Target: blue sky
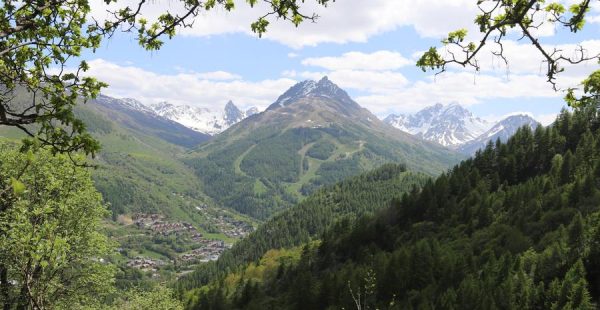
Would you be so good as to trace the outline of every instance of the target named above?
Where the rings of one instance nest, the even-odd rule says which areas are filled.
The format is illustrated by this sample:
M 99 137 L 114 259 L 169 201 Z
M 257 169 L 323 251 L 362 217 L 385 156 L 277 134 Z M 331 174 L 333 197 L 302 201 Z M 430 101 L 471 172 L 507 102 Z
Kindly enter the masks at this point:
M 119 34 L 108 40 L 94 53 L 88 52 L 83 56 L 92 66 L 91 74 L 111 85 L 104 93 L 118 97 L 133 97 L 147 104 L 163 101 L 221 109 L 230 98 L 243 108 L 254 106 L 264 108 L 295 82 L 307 79 L 317 79 L 324 75 L 345 89 L 361 104 L 382 118 L 390 113 L 411 113 L 431 104 L 458 102 L 479 116 L 493 120 L 512 113 L 527 112 L 547 124 L 563 106 L 562 94 L 554 92 L 544 79 L 539 56 L 528 42 L 507 41 L 510 69 L 510 74 L 488 53 L 481 56 L 483 71 L 477 74 L 469 69 L 455 68 L 434 79 L 431 72 L 424 73 L 414 65 L 417 56 L 431 46 L 438 46 L 445 33 L 460 28 L 469 28 L 471 38 L 478 38 L 472 22 L 476 12 L 475 0 L 431 0 L 403 1 L 372 0 L 367 8 L 361 0 L 339 0 L 325 10 L 309 3 L 306 10 L 317 12 L 321 17 L 316 24 L 305 24 L 296 29 L 282 22 L 274 22 L 264 39 L 249 32 L 249 24 L 260 12 L 261 8 L 250 9 L 241 0 L 233 13 L 213 12 L 200 15 L 192 29 L 186 29 L 156 52 L 148 52 L 138 46 L 133 34 Z M 600 23 L 595 22 L 598 9 L 593 8 L 592 19 L 583 32 L 575 36 L 552 28 L 539 30 L 544 44 L 562 46 L 567 50 L 582 42 L 591 52 L 600 50 Z M 594 63 L 568 69 L 559 82 L 561 86 L 572 86 L 597 67 Z M 151 17 L 166 7 L 159 1 L 145 13 Z M 95 12 L 103 12 L 100 2 L 95 4 Z

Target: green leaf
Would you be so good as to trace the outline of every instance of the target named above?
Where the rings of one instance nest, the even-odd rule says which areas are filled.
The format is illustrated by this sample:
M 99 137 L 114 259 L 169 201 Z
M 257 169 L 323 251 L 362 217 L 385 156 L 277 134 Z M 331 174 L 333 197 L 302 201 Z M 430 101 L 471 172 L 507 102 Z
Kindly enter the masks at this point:
M 11 185 L 13 189 L 14 194 L 17 196 L 18 196 L 25 192 L 26 188 L 26 186 L 20 181 L 14 178 L 11 178 Z

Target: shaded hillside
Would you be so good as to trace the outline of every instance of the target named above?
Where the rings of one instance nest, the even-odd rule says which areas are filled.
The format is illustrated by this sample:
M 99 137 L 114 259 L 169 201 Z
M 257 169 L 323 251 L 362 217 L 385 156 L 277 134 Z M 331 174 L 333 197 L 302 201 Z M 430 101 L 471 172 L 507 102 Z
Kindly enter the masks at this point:
M 520 129 L 508 142 L 491 145 L 422 188 L 395 200 L 391 207 L 374 216 L 367 216 L 355 221 L 343 221 L 328 231 L 319 243 L 307 245 L 296 256 L 283 253 L 271 253 L 269 258 L 219 282 L 195 291 L 191 296 L 189 308 L 208 309 L 224 308 L 255 309 L 267 308 L 298 309 L 356 308 L 359 302 L 361 308 L 426 309 L 593 309 L 600 299 L 600 170 L 600 117 L 597 106 L 574 114 L 563 112 L 552 127 L 539 127 L 533 132 L 527 128 Z
M 270 249 L 286 248 L 300 245 L 314 239 L 318 239 L 333 223 L 342 219 L 352 219 L 366 214 L 370 214 L 389 205 L 394 198 L 400 198 L 402 194 L 419 187 L 429 178 L 425 175 L 409 172 L 404 165 L 387 164 L 377 169 L 323 188 L 309 196 L 297 205 L 275 216 L 263 224 L 254 232 L 234 245 L 232 249 L 224 253 L 216 263 L 205 264 L 192 274 L 187 276 L 178 282 L 180 290 L 191 289 L 207 283 L 211 279 L 224 274 L 226 270 L 234 270 L 243 265 L 257 260 Z

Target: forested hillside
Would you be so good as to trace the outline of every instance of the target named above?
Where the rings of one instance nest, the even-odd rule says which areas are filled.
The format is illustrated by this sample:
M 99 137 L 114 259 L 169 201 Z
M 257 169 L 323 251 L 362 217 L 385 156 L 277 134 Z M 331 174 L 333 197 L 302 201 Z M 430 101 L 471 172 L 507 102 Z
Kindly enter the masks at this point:
M 298 83 L 283 94 L 265 112 L 257 114 L 243 120 L 189 154 L 186 163 L 195 169 L 196 175 L 202 180 L 205 193 L 221 204 L 258 219 L 265 220 L 277 212 L 292 206 L 323 185 L 328 185 L 373 169 L 387 163 L 402 163 L 414 171 L 437 175 L 464 157 L 439 145 L 416 138 L 380 121 L 377 117 L 354 101 L 346 92 L 324 76 L 320 81 L 306 81 Z
M 424 184 L 428 177 L 424 175 L 407 171 L 405 165 L 387 164 L 375 170 L 321 189 L 308 197 L 297 205 L 275 216 L 263 224 L 254 232 L 234 245 L 232 249 L 222 254 L 218 261 L 200 266 L 195 272 L 179 280 L 178 284 L 180 291 L 192 289 L 208 283 L 208 281 L 250 262 L 256 261 L 270 249 L 276 249 L 297 246 L 315 239 L 319 239 L 323 232 L 335 222 L 344 219 L 352 219 L 366 214 L 370 214 L 389 205 L 394 198 L 400 198 L 402 194 Z
M 533 132 L 527 128 L 522 129 L 506 143 L 491 144 L 472 159 L 467 160 L 423 187 L 394 201 L 392 206 L 373 216 L 365 216 L 356 221 L 342 221 L 326 232 L 320 243 L 309 244 L 295 254 L 270 252 L 270 256 L 244 270 L 195 291 L 189 301 L 189 308 L 210 309 L 242 308 L 247 309 L 373 309 L 377 308 L 408 309 L 593 309 L 600 299 L 600 156 L 600 116 L 595 106 L 573 113 L 563 111 L 552 127 L 539 127 Z

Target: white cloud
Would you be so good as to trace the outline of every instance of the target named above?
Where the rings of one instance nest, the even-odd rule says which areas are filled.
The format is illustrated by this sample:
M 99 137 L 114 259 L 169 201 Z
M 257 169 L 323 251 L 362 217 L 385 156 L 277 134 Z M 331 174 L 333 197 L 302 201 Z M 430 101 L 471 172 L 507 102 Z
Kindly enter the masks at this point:
M 600 15 L 594 15 L 590 17 L 586 20 L 590 23 L 595 24 L 600 23 Z
M 531 74 L 546 75 L 546 63 L 541 52 L 529 43 L 521 43 L 509 40 L 503 42 L 503 52 L 508 61 L 508 68 L 501 58 L 492 55 L 491 51 L 499 51 L 499 46 L 494 44 L 490 44 L 483 50 L 478 58 L 482 70 L 490 72 L 493 71 L 500 72 L 508 70 L 509 74 Z M 544 45 L 544 49 L 551 52 L 555 49 L 565 56 L 576 59 L 581 56 L 578 51 L 579 46 L 584 47 L 584 53 L 586 57 L 600 54 L 600 40 L 589 40 L 576 44 Z M 582 72 L 591 72 L 594 68 L 598 68 L 597 62 L 593 61 L 575 65 L 563 61 L 559 63 L 566 69 L 559 76 L 582 76 Z
M 385 50 L 382 50 L 371 53 L 353 52 L 348 52 L 336 57 L 325 57 L 307 58 L 302 61 L 302 64 L 306 66 L 311 66 L 324 68 L 328 70 L 360 70 L 375 71 L 394 70 L 413 63 L 412 61 L 404 57 L 399 53 Z
M 232 100 L 241 107 L 255 106 L 264 108 L 274 101 L 279 95 L 295 83 L 295 80 L 284 78 L 254 82 L 227 78 L 238 76 L 227 72 L 191 73 L 179 73 L 171 75 L 153 73 L 133 66 L 123 66 L 101 59 L 89 60 L 90 70 L 86 73 L 111 85 L 103 91 L 107 95 L 117 97 L 129 97 L 137 99 L 146 104 L 156 103 L 166 101 L 176 104 L 185 104 L 206 107 L 213 109 L 221 109 L 228 100 Z
M 294 78 L 298 75 L 296 71 L 294 70 L 285 70 L 280 74 L 284 77 L 290 78 Z
M 300 56 L 299 54 L 292 52 L 291 52 L 287 54 L 288 58 L 296 58 Z
M 323 8 L 313 0 L 303 4 L 303 13 L 308 14 L 316 13 L 319 17 L 316 23 L 306 22 L 296 29 L 291 23 L 273 19 L 264 38 L 295 48 L 326 43 L 366 42 L 369 37 L 396 29 L 401 26 L 412 26 L 421 35 L 427 37 L 442 37 L 450 31 L 460 28 L 474 29 L 473 20 L 478 11 L 473 0 L 393 0 L 371 0 L 367 2 L 363 0 L 349 0 L 330 2 L 327 8 Z M 265 2 L 259 1 L 255 8 L 251 8 L 242 1 L 238 1 L 235 9 L 231 13 L 219 8 L 206 12 L 201 12 L 195 20 L 193 27 L 180 30 L 181 34 L 189 36 L 208 36 L 233 33 L 243 33 L 255 36 L 250 30 L 250 24 L 269 10 Z M 174 13 L 183 11 L 179 1 L 157 0 L 146 4 L 143 11 L 145 17 L 152 21 L 161 13 L 167 10 Z M 92 16 L 100 20 L 108 17 L 107 8 L 115 9 L 128 5 L 135 5 L 136 1 L 132 0 L 119 1 L 107 6 L 103 0 L 91 0 Z
M 197 76 L 200 79 L 223 81 L 230 80 L 240 80 L 241 76 L 227 72 L 223 71 L 213 71 L 215 72 L 198 73 Z
M 351 89 L 376 93 L 390 93 L 409 84 L 408 80 L 402 73 L 389 71 L 378 72 L 372 71 L 348 70 L 340 70 L 327 73 L 318 73 L 310 78 L 316 79 L 317 76 L 322 76 L 326 75 L 333 81 L 341 87 Z M 308 77 L 308 74 L 303 75 Z
M 445 103 L 458 102 L 462 105 L 467 106 L 479 104 L 488 100 L 522 98 L 560 98 L 563 94 L 555 92 L 549 87 L 544 78 L 534 75 L 516 75 L 507 80 L 503 78 L 491 75 L 476 75 L 466 72 L 449 72 L 439 76 L 435 79 L 430 77 L 426 80 L 413 83 L 405 87 L 400 87 L 396 91 L 387 93 L 375 93 L 355 98 L 359 103 L 377 114 L 386 113 L 391 110 L 407 113 L 414 112 L 435 103 Z

